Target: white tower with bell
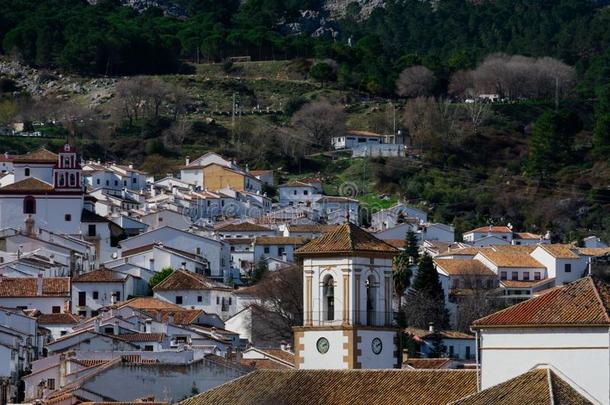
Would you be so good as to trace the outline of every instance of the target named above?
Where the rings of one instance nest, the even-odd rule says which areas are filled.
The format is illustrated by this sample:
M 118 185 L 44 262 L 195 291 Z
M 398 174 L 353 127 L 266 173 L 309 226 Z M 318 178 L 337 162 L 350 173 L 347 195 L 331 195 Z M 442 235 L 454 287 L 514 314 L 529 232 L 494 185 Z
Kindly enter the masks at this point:
M 304 326 L 294 328 L 294 341 L 297 367 L 301 369 L 368 369 L 399 368 L 401 355 L 398 330 L 393 327 L 392 296 L 393 292 L 392 269 L 392 258 L 399 253 L 397 249 L 351 223 L 347 223 L 300 248 L 296 253 L 303 258 L 304 284 Z

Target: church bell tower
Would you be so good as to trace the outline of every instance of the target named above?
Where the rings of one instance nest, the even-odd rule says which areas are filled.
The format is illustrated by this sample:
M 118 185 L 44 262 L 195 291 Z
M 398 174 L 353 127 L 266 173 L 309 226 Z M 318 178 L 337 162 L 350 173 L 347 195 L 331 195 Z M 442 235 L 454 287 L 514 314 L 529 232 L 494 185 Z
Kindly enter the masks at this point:
M 346 223 L 316 239 L 297 250 L 296 254 L 303 258 L 304 284 L 304 326 L 294 328 L 294 340 L 297 369 L 366 369 L 398 368 L 402 365 L 398 330 L 393 328 L 392 295 L 393 290 L 392 271 L 392 258 L 399 253 L 397 249 L 351 223 Z
M 74 191 L 82 189 L 81 168 L 80 164 L 77 160 L 77 156 L 73 147 L 69 144 L 65 144 L 59 153 L 58 157 L 58 161 L 53 170 L 54 187 L 56 191 Z

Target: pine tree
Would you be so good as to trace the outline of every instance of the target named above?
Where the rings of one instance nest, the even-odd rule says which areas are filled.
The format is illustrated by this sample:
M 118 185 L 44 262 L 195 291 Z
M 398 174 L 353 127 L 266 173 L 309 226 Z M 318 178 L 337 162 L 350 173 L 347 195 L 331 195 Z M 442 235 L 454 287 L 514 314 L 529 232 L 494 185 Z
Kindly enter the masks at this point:
M 412 264 L 418 263 L 419 258 L 419 251 L 418 240 L 417 236 L 413 230 L 409 230 L 405 237 L 405 251 L 407 255 L 410 259 Z
M 421 293 L 433 298 L 442 300 L 444 296 L 443 289 L 431 256 L 424 254 L 419 261 L 419 268 L 412 286 L 413 289 Z

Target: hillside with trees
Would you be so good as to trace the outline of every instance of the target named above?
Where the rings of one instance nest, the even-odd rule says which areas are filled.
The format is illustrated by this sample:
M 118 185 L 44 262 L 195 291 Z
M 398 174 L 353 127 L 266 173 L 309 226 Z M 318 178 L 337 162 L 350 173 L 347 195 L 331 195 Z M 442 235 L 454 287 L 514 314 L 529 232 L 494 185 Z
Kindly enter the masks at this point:
M 340 14 L 331 16 L 320 1 L 259 0 L 216 2 L 205 0 L 175 1 L 186 15 L 177 17 L 158 9 L 134 10 L 117 1 L 50 1 L 0 0 L 0 126 L 23 121 L 30 130 L 37 121 L 45 138 L 1 137 L 2 152 L 20 153 L 44 143 L 56 148 L 69 136 L 86 158 L 131 162 L 159 177 L 179 167 L 185 159 L 213 150 L 255 168 L 274 168 L 286 179 L 321 175 L 329 193 L 354 196 L 374 210 L 401 199 L 427 210 L 432 220 L 455 225 L 456 233 L 488 223 L 509 223 L 531 231 L 550 231 L 555 240 L 574 241 L 591 232 L 610 238 L 610 168 L 607 154 L 610 147 L 610 10 L 603 2 L 556 0 L 545 2 L 507 1 L 384 1 L 383 6 L 363 11 L 353 2 Z M 330 151 L 330 137 L 348 128 L 388 133 L 397 128 L 409 135 L 411 152 L 408 158 L 353 159 Z M 481 94 L 496 95 L 500 100 L 482 102 L 476 98 Z M 328 18 L 322 28 L 319 19 Z

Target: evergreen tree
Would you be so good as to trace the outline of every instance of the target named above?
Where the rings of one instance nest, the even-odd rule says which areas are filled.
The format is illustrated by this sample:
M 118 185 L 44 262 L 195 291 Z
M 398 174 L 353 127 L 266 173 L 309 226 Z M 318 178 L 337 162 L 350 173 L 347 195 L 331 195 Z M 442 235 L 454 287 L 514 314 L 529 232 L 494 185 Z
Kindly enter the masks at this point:
M 542 114 L 536 121 L 534 127 L 529 143 L 528 168 L 530 175 L 537 175 L 540 179 L 545 180 L 554 172 L 559 169 L 564 165 L 570 163 L 572 156 L 572 149 L 575 135 L 582 127 L 582 123 L 576 114 L 563 112 L 547 111 Z
M 164 268 L 159 272 L 155 274 L 150 278 L 149 283 L 149 287 L 151 290 L 157 285 L 167 278 L 168 276 L 172 274 L 173 270 L 171 267 L 166 267 L 168 268 Z
M 268 266 L 266 262 L 262 260 L 258 262 L 256 266 L 253 270 L 251 276 L 251 284 L 253 284 L 261 280 L 268 271 L 269 271 Z
M 417 263 L 419 259 L 419 249 L 417 236 L 413 230 L 409 230 L 405 237 L 405 251 L 411 262 L 413 264 Z
M 432 259 L 428 254 L 424 254 L 420 259 L 418 272 L 412 285 L 412 292 L 409 294 L 407 302 L 404 308 L 406 323 L 411 326 L 422 328 L 427 328 L 430 322 L 437 328 L 443 329 L 449 327 L 449 315 L 444 303 L 444 292 Z
M 602 87 L 598 92 L 597 97 L 597 102 L 595 108 L 595 121 L 592 140 L 595 154 L 600 157 L 606 157 L 610 149 L 610 85 Z
M 443 299 L 444 296 L 443 289 L 431 256 L 424 254 L 419 261 L 419 268 L 412 286 L 414 290 L 435 299 Z

